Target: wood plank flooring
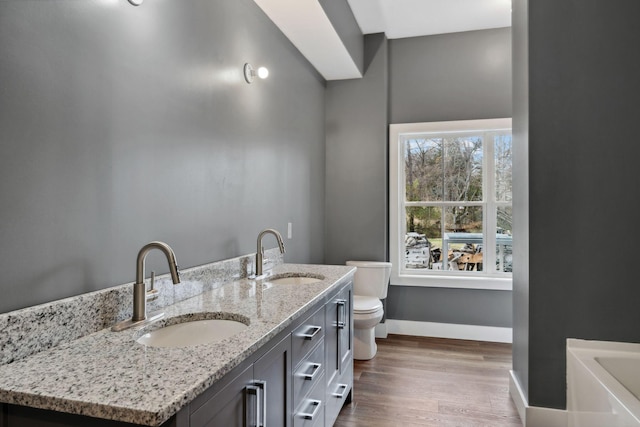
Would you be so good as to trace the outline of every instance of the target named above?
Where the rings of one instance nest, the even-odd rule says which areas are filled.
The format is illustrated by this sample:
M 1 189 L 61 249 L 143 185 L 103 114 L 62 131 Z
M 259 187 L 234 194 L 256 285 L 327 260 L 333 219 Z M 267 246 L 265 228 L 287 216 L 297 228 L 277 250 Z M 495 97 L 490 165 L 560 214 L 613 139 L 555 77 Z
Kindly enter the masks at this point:
M 517 411 L 509 395 L 509 372 L 512 363 L 511 344 L 390 335 L 387 339 L 377 339 L 378 351 L 376 357 L 369 361 L 354 361 L 354 391 L 352 403 L 343 407 L 334 427 L 422 427 L 522 427 Z

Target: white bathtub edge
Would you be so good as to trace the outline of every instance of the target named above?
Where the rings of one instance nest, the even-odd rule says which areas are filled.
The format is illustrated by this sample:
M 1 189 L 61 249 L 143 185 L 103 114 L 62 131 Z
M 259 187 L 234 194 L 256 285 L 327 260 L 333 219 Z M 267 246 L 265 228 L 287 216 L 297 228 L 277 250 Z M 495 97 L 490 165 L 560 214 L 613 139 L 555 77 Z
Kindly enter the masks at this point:
M 626 426 L 636 425 L 640 426 L 640 400 L 617 378 L 596 360 L 605 357 L 632 359 L 640 359 L 640 343 L 635 343 L 573 339 L 567 339 L 567 406 L 573 425 L 580 426 L 584 420 L 589 420 L 588 426 L 601 425 L 606 420 L 607 425 Z M 597 417 L 602 417 L 591 423 Z
M 640 344 L 637 343 L 606 341 L 590 340 L 571 338 L 567 338 L 567 350 L 586 350 L 593 351 L 616 352 L 636 352 L 640 351 Z

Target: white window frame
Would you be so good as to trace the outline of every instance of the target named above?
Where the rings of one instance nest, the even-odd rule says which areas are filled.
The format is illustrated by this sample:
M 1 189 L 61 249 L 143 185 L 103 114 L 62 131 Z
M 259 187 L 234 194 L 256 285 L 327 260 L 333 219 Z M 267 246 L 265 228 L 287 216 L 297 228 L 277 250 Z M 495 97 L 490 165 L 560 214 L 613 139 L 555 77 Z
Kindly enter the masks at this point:
M 468 272 L 449 272 L 445 273 L 432 270 L 422 273 L 413 273 L 404 271 L 404 262 L 405 250 L 404 241 L 405 203 L 404 148 L 401 138 L 413 134 L 459 132 L 477 131 L 482 132 L 510 129 L 513 127 L 511 118 L 418 123 L 391 124 L 389 131 L 389 158 L 390 188 L 389 192 L 390 246 L 390 255 L 392 264 L 391 285 L 502 290 L 512 290 L 512 275 L 504 273 L 491 274 L 486 272 L 475 274 Z M 485 247 L 495 247 L 495 235 L 486 230 L 496 229 L 496 219 L 483 214 L 483 231 L 486 235 Z M 493 179 L 485 180 L 484 194 L 495 196 Z M 483 158 L 486 159 L 489 155 L 493 156 L 493 147 L 483 146 Z M 487 170 L 487 161 L 484 159 L 485 176 L 495 177 L 495 169 Z

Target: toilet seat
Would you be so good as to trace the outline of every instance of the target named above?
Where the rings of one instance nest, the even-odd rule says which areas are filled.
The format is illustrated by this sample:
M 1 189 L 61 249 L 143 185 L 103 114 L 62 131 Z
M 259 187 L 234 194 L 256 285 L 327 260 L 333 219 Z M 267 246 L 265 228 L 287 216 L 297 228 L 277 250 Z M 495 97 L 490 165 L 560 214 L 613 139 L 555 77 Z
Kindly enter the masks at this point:
M 382 302 L 378 298 L 369 296 L 354 295 L 354 314 L 368 314 L 377 312 L 383 308 Z

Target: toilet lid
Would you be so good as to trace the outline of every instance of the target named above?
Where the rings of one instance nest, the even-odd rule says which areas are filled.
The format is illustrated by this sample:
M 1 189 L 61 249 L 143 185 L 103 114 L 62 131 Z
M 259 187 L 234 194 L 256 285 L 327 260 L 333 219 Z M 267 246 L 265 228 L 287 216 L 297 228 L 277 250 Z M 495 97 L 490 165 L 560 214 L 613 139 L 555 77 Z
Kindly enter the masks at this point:
M 360 314 L 372 313 L 382 309 L 383 306 L 381 301 L 377 297 L 366 296 L 354 295 L 354 313 L 362 313 Z

